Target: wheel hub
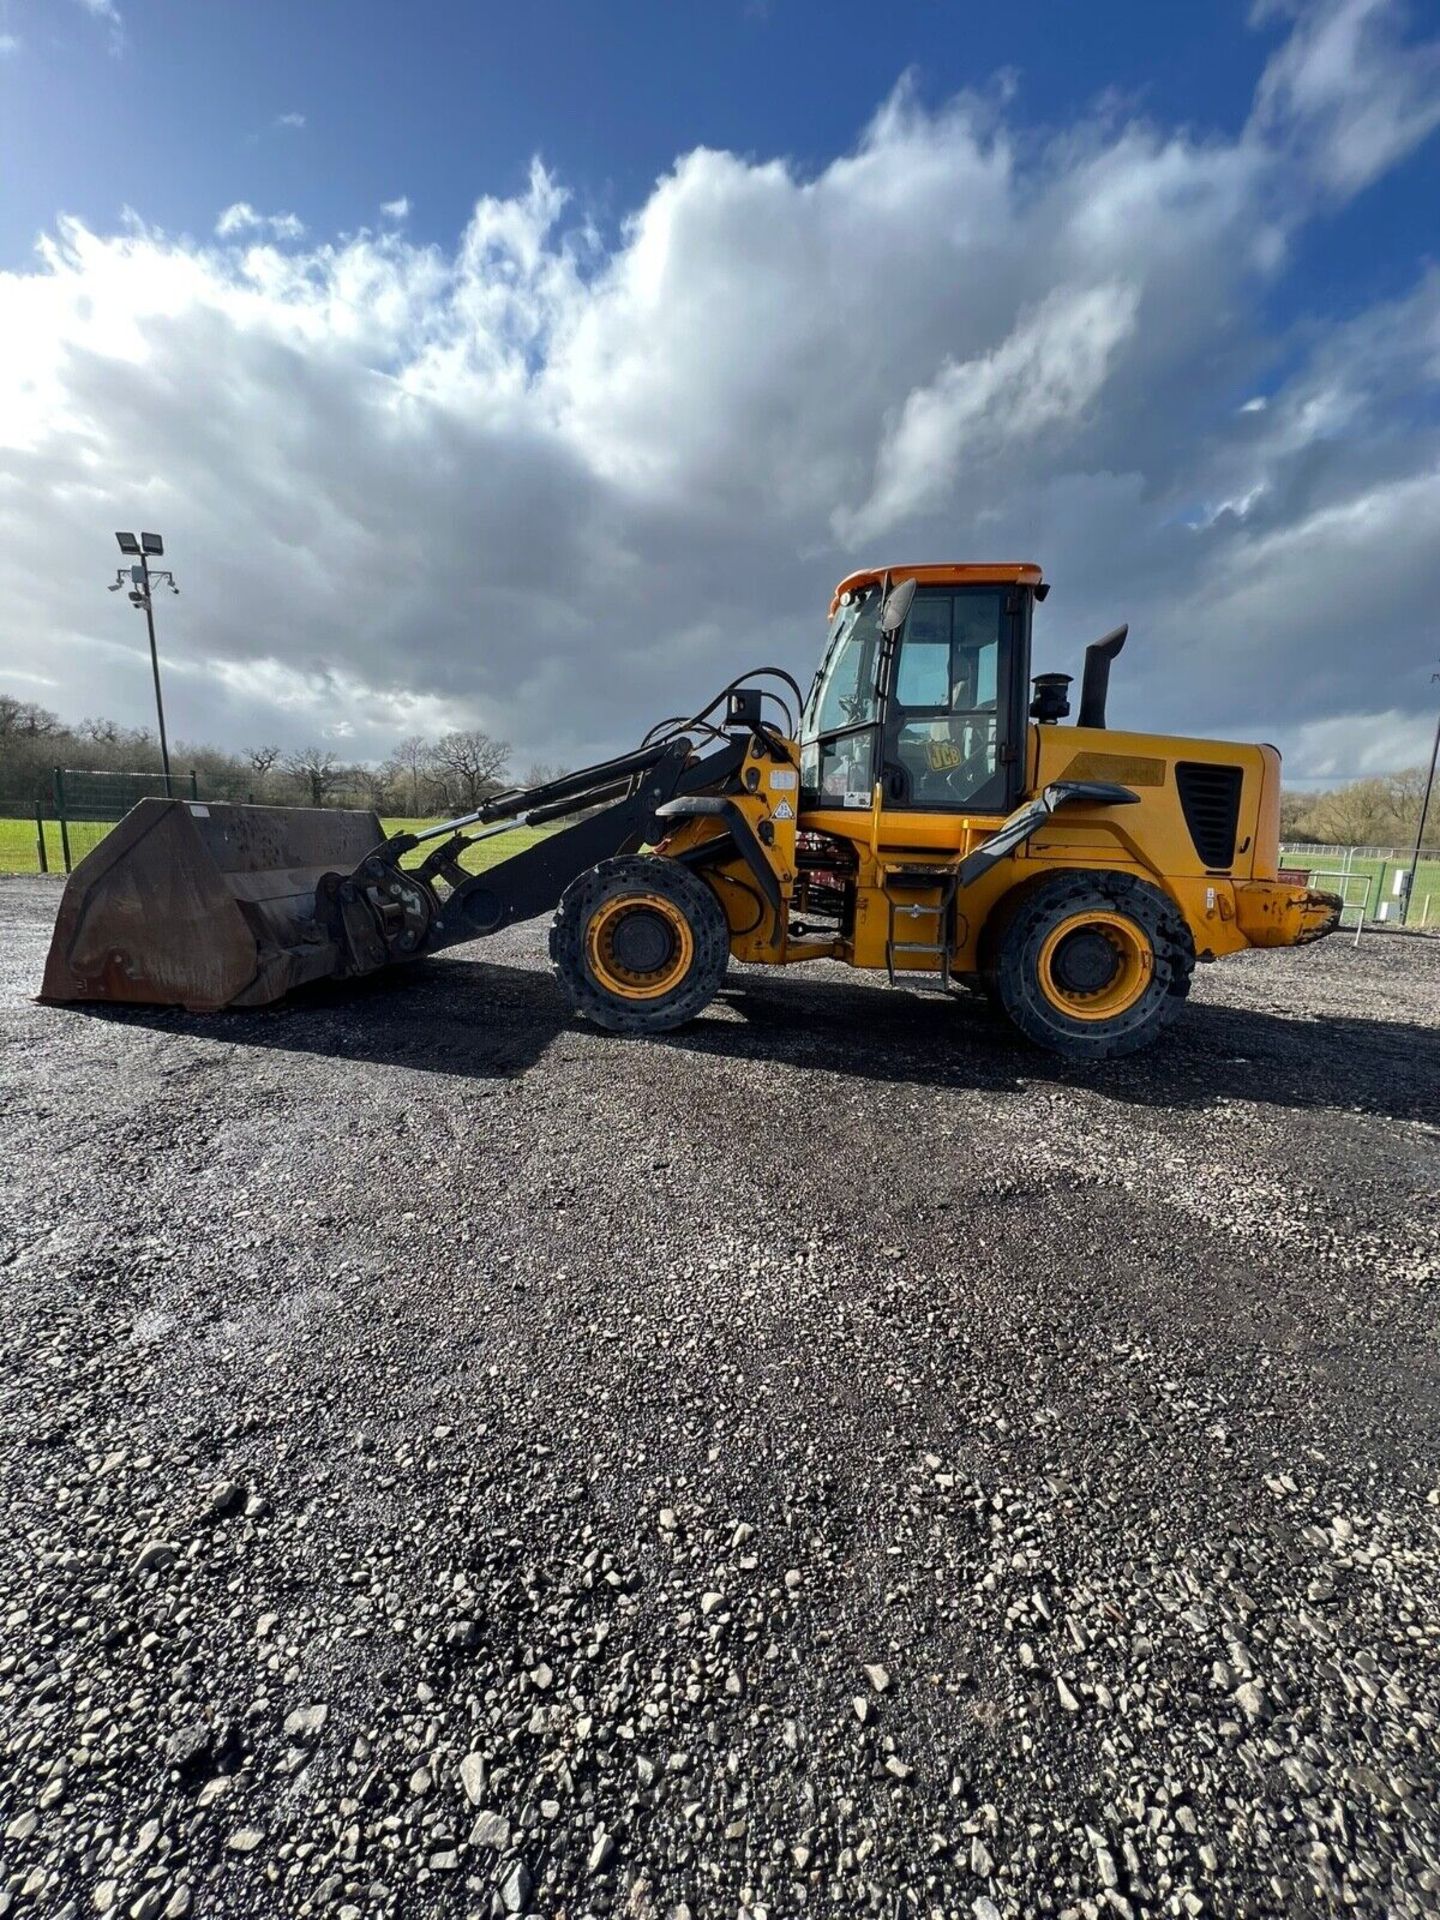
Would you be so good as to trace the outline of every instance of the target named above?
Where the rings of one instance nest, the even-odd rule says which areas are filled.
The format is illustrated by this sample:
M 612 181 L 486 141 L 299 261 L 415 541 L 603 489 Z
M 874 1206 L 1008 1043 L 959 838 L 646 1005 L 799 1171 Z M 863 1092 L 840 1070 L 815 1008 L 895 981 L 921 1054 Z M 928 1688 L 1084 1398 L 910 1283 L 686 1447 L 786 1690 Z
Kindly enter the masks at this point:
M 611 931 L 611 949 L 614 961 L 621 967 L 634 974 L 647 974 L 656 972 L 665 966 L 675 951 L 675 941 L 671 927 L 659 914 L 648 908 L 640 907 L 631 910 L 618 919 Z
M 645 1000 L 663 997 L 679 985 L 690 969 L 695 953 L 694 937 L 683 911 L 677 903 L 656 892 L 615 896 L 601 904 L 586 927 L 586 957 L 597 985 L 623 999 Z
M 1121 966 L 1121 956 L 1114 945 L 1097 929 L 1083 929 L 1070 934 L 1057 948 L 1052 963 L 1056 980 L 1065 991 L 1078 994 L 1099 993 L 1113 982 Z
M 1145 996 L 1154 977 L 1155 954 L 1144 928 L 1121 912 L 1098 908 L 1082 908 L 1054 925 L 1041 943 L 1036 964 L 1038 990 L 1053 1009 L 1069 1018 L 1084 1021 L 1109 1021 L 1125 1015 Z

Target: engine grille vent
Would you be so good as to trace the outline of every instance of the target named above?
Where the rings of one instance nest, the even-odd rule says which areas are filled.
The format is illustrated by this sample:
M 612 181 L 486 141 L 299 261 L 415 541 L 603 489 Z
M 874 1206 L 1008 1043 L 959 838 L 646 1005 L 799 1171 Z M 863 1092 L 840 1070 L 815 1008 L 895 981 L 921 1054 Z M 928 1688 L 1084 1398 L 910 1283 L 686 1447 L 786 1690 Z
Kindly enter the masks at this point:
M 1210 763 L 1178 762 L 1175 770 L 1177 787 L 1186 824 L 1202 864 L 1209 870 L 1226 870 L 1233 865 L 1244 769 L 1240 767 Z

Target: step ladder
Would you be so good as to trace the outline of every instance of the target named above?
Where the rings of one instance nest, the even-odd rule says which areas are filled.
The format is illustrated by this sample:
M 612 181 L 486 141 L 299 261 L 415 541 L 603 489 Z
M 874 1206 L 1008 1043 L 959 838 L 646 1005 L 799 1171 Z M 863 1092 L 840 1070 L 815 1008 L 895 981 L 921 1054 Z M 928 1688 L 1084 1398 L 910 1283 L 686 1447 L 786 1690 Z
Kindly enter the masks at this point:
M 888 903 L 886 967 L 890 987 L 899 986 L 895 959 L 898 954 L 926 954 L 937 963 L 931 968 L 901 968 L 907 986 L 928 974 L 938 974 L 941 992 L 948 992 L 951 982 L 950 961 L 955 939 L 955 901 L 959 879 L 958 864 L 941 866 L 896 862 L 882 866 L 882 888 Z M 911 921 L 910 933 L 928 932 L 931 938 L 899 938 L 901 920 Z M 914 894 L 916 898 L 898 898 L 892 887 Z

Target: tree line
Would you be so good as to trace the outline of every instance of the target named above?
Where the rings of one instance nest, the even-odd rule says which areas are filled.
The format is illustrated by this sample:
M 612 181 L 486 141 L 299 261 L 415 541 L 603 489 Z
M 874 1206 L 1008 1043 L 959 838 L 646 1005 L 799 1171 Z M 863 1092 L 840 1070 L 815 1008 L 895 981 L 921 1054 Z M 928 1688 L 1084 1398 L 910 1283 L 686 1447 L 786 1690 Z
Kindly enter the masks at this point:
M 1414 842 L 1419 825 L 1425 786 L 1425 769 L 1416 767 L 1393 774 L 1360 779 L 1312 793 L 1284 791 L 1281 808 L 1281 837 L 1289 842 L 1360 846 L 1403 846 Z M 1432 802 L 1427 835 L 1428 843 L 1440 842 L 1439 802 Z
M 388 817 L 426 817 L 470 811 L 511 781 L 509 744 L 479 729 L 451 731 L 432 741 L 418 735 L 404 737 L 380 766 L 345 761 L 334 748 L 318 745 L 286 752 L 269 743 L 233 753 L 190 742 L 177 742 L 171 753 L 172 769 L 186 777 L 194 767 L 201 793 L 211 798 L 315 806 L 362 806 Z M 150 729 L 123 727 L 107 719 L 85 719 L 72 726 L 38 704 L 0 693 L 0 809 L 23 813 L 50 802 L 54 767 L 155 774 L 159 765 L 158 744 Z M 1424 769 L 1415 769 L 1353 781 L 1318 792 L 1286 791 L 1282 798 L 1282 836 L 1286 841 L 1346 845 L 1403 845 L 1415 838 L 1424 787 Z M 563 767 L 535 761 L 520 776 L 528 786 L 561 775 Z
M 171 745 L 170 762 L 178 784 L 194 769 L 201 794 L 212 799 L 313 806 L 363 806 L 388 817 L 426 817 L 471 811 L 510 782 L 511 745 L 479 729 L 454 730 L 432 740 L 414 734 L 401 740 L 380 766 L 346 761 L 334 748 L 319 744 L 288 751 L 267 743 L 234 753 L 182 740 Z M 49 809 L 55 767 L 156 776 L 160 765 L 157 738 L 149 728 L 127 728 L 105 718 L 69 723 L 40 705 L 0 692 L 0 809 L 30 813 L 37 802 Z M 537 761 L 523 771 L 526 785 L 557 776 L 564 769 Z

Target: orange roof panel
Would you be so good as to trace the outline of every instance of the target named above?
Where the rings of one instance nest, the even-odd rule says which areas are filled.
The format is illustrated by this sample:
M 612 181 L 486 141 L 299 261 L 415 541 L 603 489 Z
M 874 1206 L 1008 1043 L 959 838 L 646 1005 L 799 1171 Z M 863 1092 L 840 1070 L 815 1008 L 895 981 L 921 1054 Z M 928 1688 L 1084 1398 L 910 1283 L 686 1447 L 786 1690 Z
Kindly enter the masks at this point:
M 1001 584 L 1040 587 L 1043 583 L 1043 572 L 1039 565 L 1027 563 L 952 563 L 864 568 L 846 577 L 836 588 L 829 608 L 832 617 L 843 594 L 878 583 L 888 573 L 893 585 L 913 576 L 920 585 L 954 584 L 969 585 Z

